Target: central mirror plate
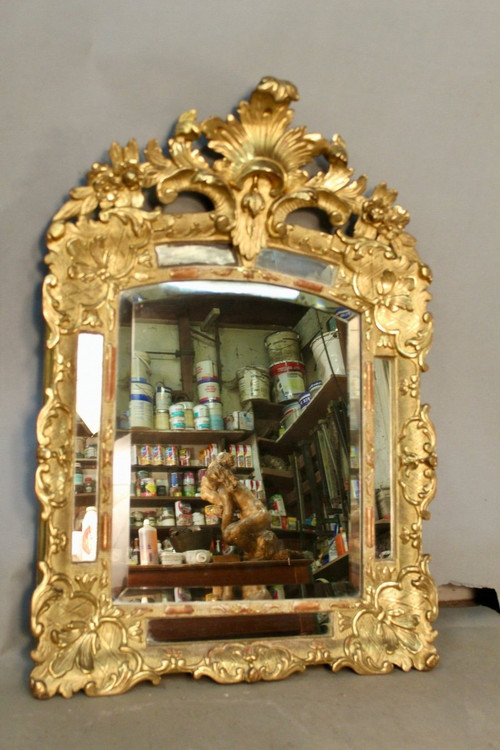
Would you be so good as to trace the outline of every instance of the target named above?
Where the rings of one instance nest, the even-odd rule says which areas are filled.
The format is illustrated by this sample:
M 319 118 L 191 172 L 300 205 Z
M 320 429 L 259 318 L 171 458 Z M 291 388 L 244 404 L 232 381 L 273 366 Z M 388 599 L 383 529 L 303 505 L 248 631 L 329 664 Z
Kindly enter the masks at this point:
M 114 455 L 112 587 L 114 598 L 123 603 L 300 599 L 357 595 L 359 591 L 360 315 L 320 297 L 278 285 L 224 281 L 176 281 L 129 290 L 121 294 L 116 393 L 116 435 Z M 301 623 L 297 632 L 326 632 L 328 616 L 311 615 L 309 625 Z M 275 632 L 260 619 L 259 632 Z M 152 626 L 150 637 L 161 639 Z M 214 479 L 227 478 L 220 487 Z M 180 638 L 194 637 L 184 630 Z

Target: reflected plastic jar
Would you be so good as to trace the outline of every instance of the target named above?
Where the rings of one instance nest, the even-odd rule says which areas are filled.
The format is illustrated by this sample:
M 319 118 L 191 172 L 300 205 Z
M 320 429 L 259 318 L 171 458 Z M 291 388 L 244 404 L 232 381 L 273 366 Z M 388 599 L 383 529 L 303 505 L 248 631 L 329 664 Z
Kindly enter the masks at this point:
M 157 486 L 156 488 L 156 483 L 155 478 L 149 477 L 141 480 L 140 492 L 141 496 L 148 497 L 156 496 Z
M 300 405 L 298 401 L 293 401 L 284 409 L 282 417 L 282 422 L 287 430 L 294 422 L 295 422 L 299 415 L 300 411 Z
M 320 391 L 324 383 L 320 380 L 317 380 L 308 385 L 308 390 L 312 398 Z
M 182 497 L 182 474 L 175 472 L 170 474 L 170 493 L 172 497 Z
M 94 480 L 90 477 L 86 477 L 84 481 L 84 491 L 89 494 L 95 492 L 95 484 Z

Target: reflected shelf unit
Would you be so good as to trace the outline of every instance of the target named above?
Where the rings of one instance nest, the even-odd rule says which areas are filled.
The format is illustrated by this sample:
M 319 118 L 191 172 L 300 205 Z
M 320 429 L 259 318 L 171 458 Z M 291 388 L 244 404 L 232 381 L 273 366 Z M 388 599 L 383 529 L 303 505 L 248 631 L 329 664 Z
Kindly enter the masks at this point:
M 204 464 L 194 464 L 184 465 L 174 464 L 176 465 L 168 464 L 132 464 L 131 467 L 133 471 L 141 470 L 165 472 L 201 471 L 208 467 Z M 235 467 L 234 472 L 236 475 L 249 476 L 255 471 L 254 467 Z
M 332 376 L 304 409 L 300 413 L 295 422 L 276 440 L 271 440 L 267 438 L 258 438 L 258 446 L 283 454 L 291 451 L 298 442 L 305 439 L 316 425 L 319 419 L 323 418 L 330 403 L 336 399 L 346 397 L 347 380 L 346 376 Z M 256 416 L 262 418 L 267 417 L 265 402 L 258 402 Z M 287 404 L 280 404 L 281 411 Z M 276 404 L 272 404 L 271 409 L 275 408 Z
M 75 493 L 74 498 L 75 506 L 80 507 L 84 507 L 90 505 L 95 505 L 96 492 L 89 493 L 82 492 L 80 493 Z
M 214 443 L 219 441 L 238 442 L 246 439 L 252 435 L 252 431 L 246 430 L 196 430 L 192 429 L 172 430 L 159 430 L 143 428 L 132 428 L 129 430 L 120 430 L 116 432 L 120 436 L 130 433 L 133 443 L 138 444 L 158 443 L 159 444 L 173 444 L 198 445 Z
M 327 563 L 314 571 L 314 580 L 325 579 L 328 581 L 338 581 L 346 579 L 349 573 L 349 554 L 347 553 Z

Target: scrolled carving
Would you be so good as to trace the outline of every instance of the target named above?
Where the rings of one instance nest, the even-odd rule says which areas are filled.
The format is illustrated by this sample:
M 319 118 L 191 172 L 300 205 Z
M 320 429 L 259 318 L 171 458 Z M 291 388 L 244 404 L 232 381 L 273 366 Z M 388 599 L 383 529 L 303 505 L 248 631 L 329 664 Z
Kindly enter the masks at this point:
M 275 680 L 284 679 L 293 673 L 303 671 L 306 666 L 305 661 L 297 659 L 285 646 L 260 642 L 254 642 L 248 645 L 239 643 L 216 646 L 210 650 L 202 665 L 198 666 L 194 671 L 194 677 L 209 676 L 216 681 L 225 684 L 245 681 L 250 683 L 262 680 Z
M 434 496 L 436 488 L 436 474 L 437 458 L 435 450 L 435 431 L 429 416 L 429 405 L 423 405 L 418 415 L 410 419 L 404 426 L 399 444 L 399 458 L 402 469 L 399 482 L 402 489 L 404 499 L 418 510 L 419 515 L 423 518 L 427 517 L 427 507 Z
M 377 328 L 381 333 L 393 337 L 397 351 L 403 356 L 416 359 L 421 368 L 425 370 L 425 357 L 431 344 L 433 328 L 432 316 L 425 310 L 430 296 L 427 291 L 430 278 L 427 268 L 417 260 L 414 248 L 414 240 L 407 234 L 403 242 L 401 236 L 387 244 L 379 238 L 351 237 L 341 234 L 343 242 L 342 254 L 347 273 L 338 280 L 349 289 L 344 294 L 348 301 L 354 287 L 356 297 L 371 307 Z
M 71 436 L 71 415 L 67 407 L 60 402 L 53 390 L 50 387 L 47 391 L 47 400 L 39 415 L 38 424 L 38 439 L 39 443 L 38 454 L 39 463 L 36 474 L 36 489 L 43 507 L 41 517 L 44 521 L 48 519 L 52 508 L 61 508 L 67 503 L 67 485 L 70 475 L 70 467 L 68 461 L 67 450 L 68 442 Z

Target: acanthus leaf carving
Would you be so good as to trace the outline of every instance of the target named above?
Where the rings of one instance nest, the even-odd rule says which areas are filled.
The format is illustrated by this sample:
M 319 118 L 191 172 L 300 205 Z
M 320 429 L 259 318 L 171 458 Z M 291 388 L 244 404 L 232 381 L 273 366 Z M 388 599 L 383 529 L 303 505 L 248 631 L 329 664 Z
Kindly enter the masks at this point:
M 115 299 L 121 284 L 134 280 L 144 282 L 149 278 L 153 264 L 151 238 L 150 215 L 142 222 L 134 211 L 125 212 L 121 209 L 114 209 L 103 216 L 105 224 L 91 221 L 67 224 L 63 233 L 57 232 L 54 237 L 49 230 L 48 239 L 49 253 L 46 260 L 51 272 L 44 286 L 44 293 L 48 299 L 45 308 L 50 310 L 48 321 L 54 331 L 68 333 L 83 327 L 94 329 L 112 328 L 114 324 L 115 308 Z M 56 340 L 53 335 L 52 344 Z
M 353 288 L 357 297 L 373 309 L 374 320 L 381 334 L 393 337 L 397 349 L 403 356 L 416 359 L 421 369 L 425 369 L 425 357 L 430 346 L 433 329 L 432 315 L 425 310 L 430 296 L 427 289 L 429 282 L 429 276 L 416 257 L 413 249 L 408 254 L 400 252 L 400 248 L 393 243 L 388 245 L 375 238 L 350 237 L 340 232 L 344 247 L 341 252 L 345 265 L 352 275 L 344 275 L 343 279 L 338 279 L 339 291 L 349 297 Z
M 88 695 L 108 695 L 121 693 L 140 680 L 148 679 L 157 683 L 165 664 L 161 664 L 159 670 L 148 667 L 139 649 L 144 642 L 142 628 L 134 614 L 123 610 L 112 603 L 107 595 L 107 572 L 77 575 L 71 579 L 66 575 L 52 571 L 43 565 L 44 585 L 38 593 L 36 613 L 33 629 L 41 638 L 39 646 L 32 656 L 37 663 L 32 676 L 32 691 L 39 697 L 49 697 L 59 691 L 64 697 L 70 697 L 76 690 L 83 689 Z M 45 653 L 50 645 L 50 654 Z
M 428 571 L 428 558 L 424 557 L 419 565 L 406 567 L 401 570 L 396 580 L 380 581 L 376 573 L 367 590 L 369 595 L 360 605 L 351 622 L 352 632 L 344 641 L 345 656 L 335 661 L 332 666 L 335 671 L 347 665 L 359 672 L 372 674 L 390 672 L 395 665 L 406 671 L 413 667 L 422 670 L 430 669 L 437 663 L 438 657 L 433 642 L 437 634 L 431 627 L 431 622 L 437 618 L 437 591 Z

